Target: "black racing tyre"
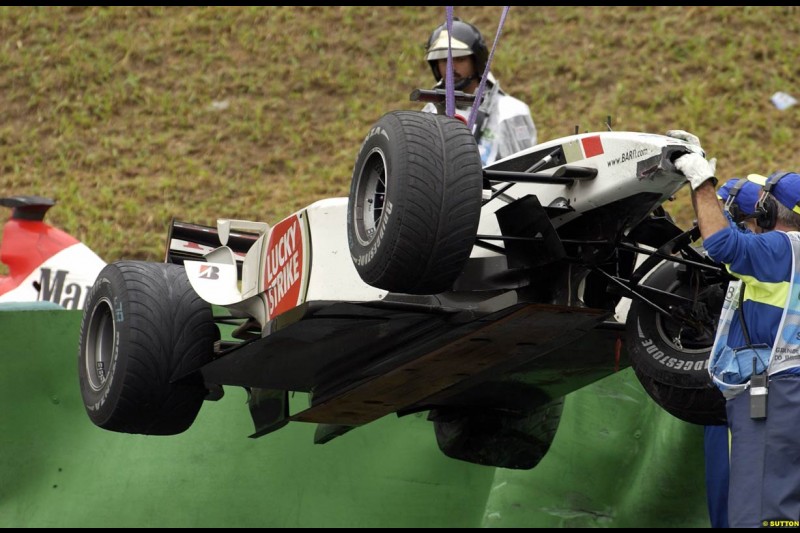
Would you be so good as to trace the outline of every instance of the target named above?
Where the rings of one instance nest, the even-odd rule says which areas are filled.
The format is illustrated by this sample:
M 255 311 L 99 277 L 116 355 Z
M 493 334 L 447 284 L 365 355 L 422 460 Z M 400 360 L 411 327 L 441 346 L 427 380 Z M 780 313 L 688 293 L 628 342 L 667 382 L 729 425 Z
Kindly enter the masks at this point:
M 727 419 L 726 415 L 725 400 L 718 388 L 712 384 L 706 387 L 685 388 L 659 382 L 637 371 L 634 366 L 634 372 L 648 395 L 663 409 L 680 420 L 699 425 L 726 425 Z
M 195 419 L 207 393 L 202 377 L 196 370 L 213 358 L 213 344 L 219 339 L 219 331 L 214 322 L 210 305 L 199 297 L 190 285 L 183 267 L 173 264 L 123 261 L 107 265 L 99 274 L 87 298 L 80 330 L 79 373 L 80 387 L 86 411 L 94 424 L 108 430 L 129 433 L 160 435 L 178 434 L 189 428 Z
M 724 286 L 696 284 L 694 288 L 686 281 L 685 267 L 671 261 L 665 261 L 658 266 L 645 281 L 645 285 L 667 292 L 690 298 L 694 301 L 697 321 L 703 327 L 693 328 L 672 317 L 665 316 L 643 302 L 634 300 L 631 304 L 626 322 L 627 347 L 633 369 L 645 390 L 658 405 L 681 420 L 702 425 L 713 425 L 724 424 L 726 420 L 725 401 L 721 393 L 711 380 L 708 373 L 708 360 L 714 339 L 716 325 L 724 296 Z
M 441 451 L 449 457 L 476 464 L 514 469 L 532 469 L 540 462 L 549 449 L 555 436 L 563 409 L 564 397 L 550 401 L 534 409 L 523 411 L 509 411 L 494 409 L 477 410 L 441 409 L 431 411 L 429 418 L 433 420 L 437 443 Z
M 441 115 L 411 111 L 395 111 L 380 118 L 363 143 L 355 163 L 349 196 L 347 230 L 351 257 L 362 280 L 371 285 L 388 291 L 415 294 L 434 294 L 450 289 L 468 259 L 476 238 L 482 199 L 483 176 L 479 153 L 473 136 L 461 121 Z

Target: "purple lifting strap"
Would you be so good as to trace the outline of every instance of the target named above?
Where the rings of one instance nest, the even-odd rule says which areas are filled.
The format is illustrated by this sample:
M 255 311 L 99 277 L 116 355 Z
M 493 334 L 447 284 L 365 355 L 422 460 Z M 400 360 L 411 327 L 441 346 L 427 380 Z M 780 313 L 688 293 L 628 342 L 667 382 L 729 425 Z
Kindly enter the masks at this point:
M 445 106 L 445 112 L 448 117 L 454 117 L 455 113 L 455 98 L 453 84 L 452 41 L 453 6 L 446 6 L 446 21 L 448 36 L 448 47 L 447 64 L 445 82 L 446 95 Z M 487 61 L 475 99 L 475 105 L 473 105 L 467 125 L 471 131 L 474 126 L 483 93 L 485 89 L 486 80 L 490 71 L 490 65 L 494 55 L 499 38 L 509 10 L 511 6 L 504 6 L 504 7 L 493 44 Z
M 446 115 L 449 117 L 454 117 L 455 111 L 455 98 L 453 84 L 452 41 L 451 37 L 452 33 L 453 13 L 453 6 L 446 6 L 446 19 L 448 38 L 448 50 L 445 86 L 446 90 Z
M 493 45 L 483 74 L 481 80 L 478 90 L 476 94 L 475 103 L 472 108 L 467 126 L 471 131 L 475 123 L 478 110 L 485 87 L 486 81 L 490 70 L 490 66 L 507 14 L 511 6 L 504 6 Z

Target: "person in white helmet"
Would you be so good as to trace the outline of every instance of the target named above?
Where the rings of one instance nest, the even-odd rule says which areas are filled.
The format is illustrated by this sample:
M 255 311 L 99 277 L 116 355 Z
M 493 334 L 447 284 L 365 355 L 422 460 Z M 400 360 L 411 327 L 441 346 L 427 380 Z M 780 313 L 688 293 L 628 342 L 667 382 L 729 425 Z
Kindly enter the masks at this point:
M 479 149 L 483 166 L 537 144 L 537 131 L 528 105 L 502 91 L 499 83 L 490 72 L 487 77 L 483 101 L 479 108 L 473 130 Z M 447 25 L 443 24 L 433 31 L 426 44 L 426 57 L 437 83 L 435 88 L 446 89 L 445 85 L 449 40 L 452 58 L 454 90 L 472 94 L 477 91 L 488 60 L 489 52 L 479 30 L 473 25 L 455 18 L 452 24 L 452 36 L 448 39 Z M 436 104 L 428 103 L 422 111 L 435 113 L 440 112 Z M 456 113 L 468 118 L 472 107 L 457 108 Z

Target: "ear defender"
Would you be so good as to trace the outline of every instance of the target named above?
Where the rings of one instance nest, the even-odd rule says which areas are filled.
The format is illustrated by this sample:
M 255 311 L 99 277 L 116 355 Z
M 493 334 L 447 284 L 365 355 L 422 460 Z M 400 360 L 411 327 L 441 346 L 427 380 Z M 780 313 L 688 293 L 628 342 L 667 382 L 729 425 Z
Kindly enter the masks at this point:
M 732 220 L 737 223 L 742 221 L 748 216 L 741 210 L 739 206 L 735 201 L 736 197 L 746 182 L 746 179 L 740 179 L 730 190 L 724 204 L 723 208 L 726 213 L 728 213 Z
M 755 207 L 755 216 L 757 225 L 761 228 L 767 230 L 773 230 L 777 222 L 777 214 L 778 208 L 775 200 L 771 194 L 772 190 L 782 178 L 792 172 L 776 172 L 769 176 L 765 183 L 758 201 Z
M 777 206 L 773 198 L 762 193 L 762 195 L 757 203 L 755 212 L 756 222 L 759 227 L 765 230 L 774 230 L 777 220 Z

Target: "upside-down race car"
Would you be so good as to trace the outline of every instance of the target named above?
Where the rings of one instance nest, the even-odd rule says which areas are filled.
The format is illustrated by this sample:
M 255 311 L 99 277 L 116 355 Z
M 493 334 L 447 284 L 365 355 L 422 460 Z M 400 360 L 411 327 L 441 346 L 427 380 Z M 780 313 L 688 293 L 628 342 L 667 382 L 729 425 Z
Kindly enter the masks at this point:
M 546 142 L 482 168 L 473 136 L 461 120 L 409 110 L 387 113 L 368 132 L 355 163 L 349 197 L 320 200 L 276 223 L 220 219 L 216 228 L 178 222 L 171 224 L 166 262 L 121 261 L 108 265 L 98 276 L 85 307 L 80 336 L 80 383 L 87 413 L 96 426 L 115 431 L 149 434 L 175 434 L 190 428 L 204 400 L 219 398 L 223 385 L 246 387 L 257 437 L 295 421 L 318 423 L 315 442 L 323 442 L 389 414 L 429 413 L 440 448 L 446 455 L 475 463 L 514 468 L 533 468 L 547 451 L 557 428 L 563 396 L 631 364 L 648 393 L 665 409 L 684 420 L 702 424 L 724 422 L 724 401 L 710 382 L 705 366 L 728 276 L 694 244 L 698 229 L 680 230 L 661 206 L 687 182 L 673 167 L 675 157 L 701 148 L 661 135 L 625 132 L 585 133 Z M 309 408 L 292 413 L 287 395 L 292 391 L 309 392 Z

